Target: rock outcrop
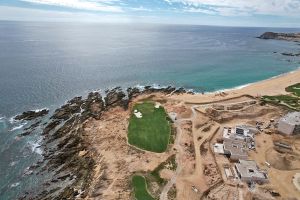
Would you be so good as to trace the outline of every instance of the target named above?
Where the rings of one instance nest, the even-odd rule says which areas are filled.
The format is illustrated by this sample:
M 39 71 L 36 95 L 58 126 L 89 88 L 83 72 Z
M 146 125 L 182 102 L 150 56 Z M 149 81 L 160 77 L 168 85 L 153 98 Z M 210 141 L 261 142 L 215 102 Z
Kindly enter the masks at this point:
M 46 172 L 49 174 L 40 188 L 33 192 L 28 191 L 19 199 L 77 199 L 82 199 L 86 198 L 92 189 L 91 183 L 96 170 L 95 158 L 101 159 L 101 155 L 98 155 L 90 146 L 89 141 L 86 137 L 84 130 L 87 120 L 91 119 L 96 120 L 100 120 L 104 113 L 114 107 L 118 106 L 126 110 L 130 101 L 135 97 L 142 94 L 150 94 L 154 92 L 159 92 L 168 94 L 171 93 L 181 94 L 186 92 L 183 88 L 179 89 L 171 87 L 157 89 L 150 86 L 141 91 L 137 88 L 128 88 L 126 93 L 119 87 L 114 88 L 106 91 L 106 95 L 103 99 L 99 92 L 90 92 L 86 98 L 80 97 L 76 97 L 70 100 L 64 105 L 54 111 L 53 115 L 51 116 L 46 124 L 42 124 L 43 146 L 43 154 L 44 160 L 35 165 L 34 168 L 38 175 Z M 30 129 L 21 135 L 23 136 L 30 135 Z M 35 128 L 36 124 L 31 128 Z
M 258 37 L 258 38 L 263 39 L 269 39 L 284 40 L 289 41 L 300 42 L 300 33 L 281 33 L 269 32 L 265 32 L 265 33 Z
M 281 53 L 282 55 L 287 56 L 300 56 L 300 53 Z
M 18 115 L 13 119 L 17 120 L 31 120 L 35 119 L 39 117 L 42 117 L 48 114 L 49 112 L 49 110 L 45 109 L 37 111 L 31 111 L 23 112 L 22 114 Z

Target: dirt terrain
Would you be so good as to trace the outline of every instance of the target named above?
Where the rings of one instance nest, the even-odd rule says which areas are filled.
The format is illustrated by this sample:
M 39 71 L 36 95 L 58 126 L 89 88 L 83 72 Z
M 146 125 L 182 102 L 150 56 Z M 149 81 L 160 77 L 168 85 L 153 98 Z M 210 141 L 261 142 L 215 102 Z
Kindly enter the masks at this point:
M 179 94 L 166 93 L 158 91 L 135 95 L 132 91 L 129 103 L 124 107 L 122 102 L 115 106 L 111 106 L 102 111 L 101 115 L 84 121 L 82 128 L 82 133 L 87 145 L 78 152 L 78 157 L 84 158 L 88 155 L 93 155 L 94 165 L 89 190 L 85 192 L 84 198 L 77 195 L 76 199 L 134 199 L 134 193 L 131 183 L 131 177 L 135 174 L 140 174 L 146 177 L 150 194 L 157 199 L 187 199 L 191 200 L 196 199 L 292 199 L 300 196 L 300 192 L 293 183 L 293 179 L 296 173 L 300 173 L 300 137 L 285 137 L 277 133 L 275 125 L 269 123 L 275 121 L 288 112 L 287 108 L 278 107 L 262 103 L 259 98 L 261 94 L 285 94 L 283 88 L 300 80 L 300 73 L 296 72 L 285 76 L 251 85 L 243 89 L 211 94 L 200 94 L 192 95 L 183 93 Z M 233 168 L 234 163 L 228 160 L 225 156 L 214 153 L 213 146 L 221 137 L 223 127 L 234 126 L 244 124 L 254 126 L 259 122 L 263 128 L 255 137 L 256 149 L 248 152 L 249 158 L 255 160 L 259 167 L 268 171 L 269 183 L 261 185 L 256 184 L 254 188 L 250 188 L 244 183 L 239 180 L 225 177 L 224 169 Z M 128 144 L 127 131 L 131 110 L 134 104 L 140 101 L 149 101 L 158 102 L 163 106 L 173 119 L 172 128 L 172 138 L 166 153 L 155 153 L 142 150 Z M 274 144 L 279 141 L 283 141 L 291 146 L 292 150 L 288 152 Z M 170 167 L 168 161 L 175 154 L 174 167 Z M 109 102 L 115 102 L 113 94 Z

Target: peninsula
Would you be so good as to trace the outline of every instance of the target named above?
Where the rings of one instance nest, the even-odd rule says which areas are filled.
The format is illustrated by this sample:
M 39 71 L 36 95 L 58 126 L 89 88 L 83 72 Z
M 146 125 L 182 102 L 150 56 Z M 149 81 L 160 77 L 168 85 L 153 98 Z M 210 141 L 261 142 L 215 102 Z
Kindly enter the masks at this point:
M 29 192 L 22 197 L 26 199 L 152 199 L 231 199 L 238 197 L 245 199 L 283 199 L 299 197 L 300 135 L 287 136 L 279 133 L 277 127 L 281 117 L 290 112 L 300 110 L 299 89 L 300 71 L 298 70 L 278 77 L 252 84 L 240 89 L 204 94 L 195 94 L 171 87 L 157 89 L 149 86 L 141 90 L 137 88 L 128 88 L 126 92 L 119 88 L 107 90 L 104 98 L 97 92 L 90 93 L 87 98 L 75 97 L 53 113 L 43 130 L 44 140 L 44 160 L 31 167 L 41 173 L 46 170 L 53 174 L 44 184 L 48 187 L 37 195 Z M 246 134 L 245 142 L 232 144 L 237 150 L 228 147 L 239 130 Z M 21 115 L 26 120 L 34 120 L 32 112 L 26 112 L 31 116 Z M 243 174 L 248 169 L 254 170 L 255 176 Z M 225 133 L 231 135 L 225 137 Z M 293 98 L 292 103 L 289 98 Z
M 75 97 L 54 111 L 42 110 L 25 112 L 15 117 L 16 120 L 23 120 L 31 123 L 19 137 L 25 137 L 38 127 L 42 127 L 43 145 L 43 158 L 27 170 L 35 170 L 36 175 L 48 174 L 36 191 L 27 191 L 20 199 L 116 199 L 159 200 L 186 199 L 192 200 L 205 199 L 297 199 L 300 195 L 300 111 L 300 69 L 280 76 L 254 83 L 238 89 L 198 94 L 180 88 L 170 87 L 158 88 L 147 86 L 141 89 L 136 87 L 124 90 L 120 87 L 106 90 L 104 95 L 97 92 L 91 92 L 85 97 Z M 300 34 L 293 33 L 289 34 L 267 32 L 260 36 L 261 39 L 274 39 L 300 42 Z

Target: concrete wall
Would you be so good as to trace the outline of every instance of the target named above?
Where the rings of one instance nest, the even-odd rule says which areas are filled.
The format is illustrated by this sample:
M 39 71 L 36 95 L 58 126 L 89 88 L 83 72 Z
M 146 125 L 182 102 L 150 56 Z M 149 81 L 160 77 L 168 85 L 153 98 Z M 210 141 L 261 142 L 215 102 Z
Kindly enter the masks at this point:
M 294 131 L 295 126 L 287 123 L 286 121 L 280 120 L 278 126 L 278 131 L 281 133 L 288 135 L 292 135 Z
M 233 160 L 247 160 L 248 158 L 248 156 L 246 155 L 230 155 L 230 159 Z

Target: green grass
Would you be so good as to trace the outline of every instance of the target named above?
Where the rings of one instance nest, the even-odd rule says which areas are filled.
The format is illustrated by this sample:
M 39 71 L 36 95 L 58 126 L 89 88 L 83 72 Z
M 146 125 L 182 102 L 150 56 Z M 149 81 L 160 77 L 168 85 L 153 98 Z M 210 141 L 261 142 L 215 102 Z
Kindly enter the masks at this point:
M 294 110 L 300 110 L 300 99 L 297 97 L 286 95 L 279 95 L 277 96 L 264 96 L 263 95 L 262 100 L 266 102 L 275 104 L 276 105 L 282 105 Z
M 159 153 L 166 151 L 169 143 L 171 128 L 170 124 L 168 120 L 167 121 L 168 117 L 163 107 L 158 108 L 158 109 L 154 107 L 154 103 L 150 102 L 143 102 L 134 106 L 131 116 L 128 129 L 128 140 L 129 144 L 133 145 L 141 149 Z M 137 118 L 133 113 L 134 110 L 137 110 L 142 113 L 142 118 Z
M 132 179 L 132 184 L 134 188 L 134 192 L 135 198 L 137 200 L 156 200 L 148 193 L 147 188 L 146 181 L 144 177 L 142 176 L 134 175 Z
M 292 93 L 297 96 L 300 97 L 300 83 L 298 83 L 293 85 L 292 85 L 286 88 L 285 90 L 288 92 Z

